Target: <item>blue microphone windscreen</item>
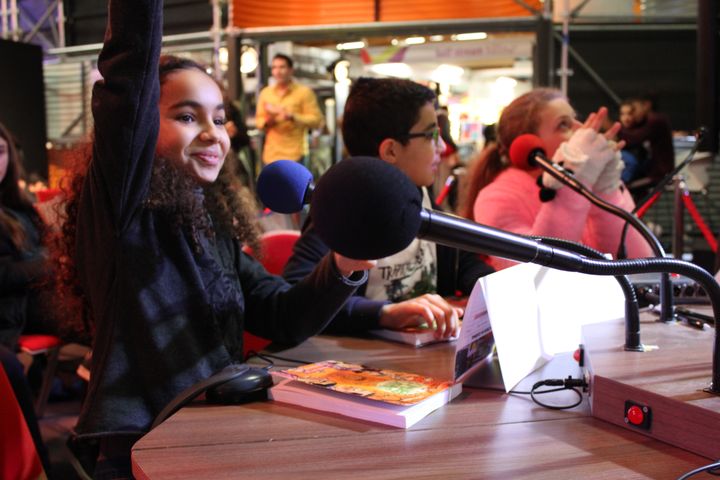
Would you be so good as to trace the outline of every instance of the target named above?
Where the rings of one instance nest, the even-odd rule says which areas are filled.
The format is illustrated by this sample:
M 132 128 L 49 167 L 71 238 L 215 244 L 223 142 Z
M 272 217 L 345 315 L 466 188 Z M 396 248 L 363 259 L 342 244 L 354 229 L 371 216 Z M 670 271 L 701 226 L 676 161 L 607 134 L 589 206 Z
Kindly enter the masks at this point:
M 262 169 L 257 182 L 257 194 L 264 205 L 274 211 L 285 214 L 298 212 L 302 209 L 307 189 L 313 178 L 311 172 L 297 162 L 288 160 L 280 160 L 269 164 Z
M 340 162 L 328 170 L 320 179 L 313 193 L 311 213 L 317 233 L 331 249 L 347 257 L 357 259 L 377 259 L 389 256 L 406 248 L 417 235 L 421 225 L 422 198 L 419 190 L 402 171 L 382 160 L 371 157 L 354 157 Z

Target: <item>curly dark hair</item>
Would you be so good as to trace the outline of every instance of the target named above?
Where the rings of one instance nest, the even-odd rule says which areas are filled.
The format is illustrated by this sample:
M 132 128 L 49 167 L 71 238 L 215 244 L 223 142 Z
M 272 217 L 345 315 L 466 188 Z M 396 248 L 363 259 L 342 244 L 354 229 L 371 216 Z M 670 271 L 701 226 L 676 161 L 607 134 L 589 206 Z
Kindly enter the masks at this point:
M 226 232 L 255 251 L 260 251 L 259 240 L 259 228 L 256 219 L 257 206 L 251 194 L 230 171 L 226 163 L 215 182 L 206 186 L 201 186 L 169 162 L 160 158 L 155 159 L 149 192 L 145 204 L 146 208 L 160 211 L 169 216 L 175 228 L 189 230 L 195 250 L 201 252 L 201 236 L 212 237 L 218 231 Z M 60 230 L 52 243 L 52 256 L 56 270 L 56 310 L 62 318 L 62 324 L 69 330 L 64 334 L 85 339 L 91 336 L 94 329 L 94 320 L 81 287 L 75 261 L 75 251 L 79 203 L 85 177 L 92 158 L 92 142 L 77 151 L 70 173 L 61 185 L 65 198 L 62 208 L 58 213 L 62 221 Z M 196 69 L 206 72 L 202 66 L 191 60 L 170 56 L 163 56 L 160 60 L 159 70 L 161 85 L 169 73 L 183 69 Z M 200 188 L 204 195 L 198 195 Z

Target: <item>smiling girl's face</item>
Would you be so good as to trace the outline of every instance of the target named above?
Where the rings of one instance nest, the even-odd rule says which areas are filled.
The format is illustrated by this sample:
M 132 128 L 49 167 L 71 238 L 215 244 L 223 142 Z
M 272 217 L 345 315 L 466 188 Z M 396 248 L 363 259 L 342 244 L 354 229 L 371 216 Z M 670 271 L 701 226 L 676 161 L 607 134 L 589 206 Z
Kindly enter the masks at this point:
M 159 104 L 160 116 L 160 128 L 155 155 L 171 162 L 201 183 L 211 183 L 215 181 L 222 167 L 229 149 L 230 141 L 224 125 L 226 120 L 222 92 L 214 80 L 202 71 L 195 69 L 182 69 L 168 74 L 162 85 Z

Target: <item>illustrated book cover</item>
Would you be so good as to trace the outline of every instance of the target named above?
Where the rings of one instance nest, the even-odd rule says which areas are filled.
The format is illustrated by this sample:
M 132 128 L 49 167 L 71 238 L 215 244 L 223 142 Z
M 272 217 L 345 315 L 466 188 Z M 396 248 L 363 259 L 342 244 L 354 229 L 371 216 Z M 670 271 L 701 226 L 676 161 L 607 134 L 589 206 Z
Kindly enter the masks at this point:
M 271 391 L 272 398 L 277 401 L 299 405 L 307 408 L 325 411 L 401 428 L 408 428 L 433 411 L 447 403 L 461 392 L 461 385 L 447 380 L 440 380 L 416 374 L 373 368 L 362 365 L 329 360 L 278 372 L 281 380 Z
M 332 360 L 316 363 L 274 373 L 281 378 L 269 393 L 274 400 L 304 407 L 402 428 L 408 428 L 459 395 L 462 390 L 462 382 L 486 363 L 493 353 L 494 340 L 482 287 L 478 282 L 471 293 L 466 307 L 461 330 L 455 344 L 453 360 L 443 378 L 432 378 L 415 374 Z

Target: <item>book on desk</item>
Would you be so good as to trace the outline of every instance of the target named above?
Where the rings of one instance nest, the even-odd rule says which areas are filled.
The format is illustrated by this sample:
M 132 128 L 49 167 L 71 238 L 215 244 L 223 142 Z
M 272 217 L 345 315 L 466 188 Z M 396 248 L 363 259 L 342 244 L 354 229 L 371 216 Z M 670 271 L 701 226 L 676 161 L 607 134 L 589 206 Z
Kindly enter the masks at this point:
M 408 428 L 438 408 L 449 402 L 461 392 L 461 385 L 420 375 L 384 369 L 375 369 L 363 365 L 334 361 L 325 361 L 302 366 L 280 372 L 280 381 L 271 391 L 272 398 L 277 401 L 292 404 L 401 428 Z
M 462 380 L 485 361 L 492 353 L 494 341 L 482 291 L 474 291 L 468 303 L 462 328 L 456 346 L 452 365 L 445 378 L 432 378 L 417 374 L 390 370 L 332 360 L 305 365 L 297 368 L 276 372 L 278 382 L 269 394 L 273 400 L 401 428 L 408 428 L 437 409 L 448 403 L 462 392 Z

